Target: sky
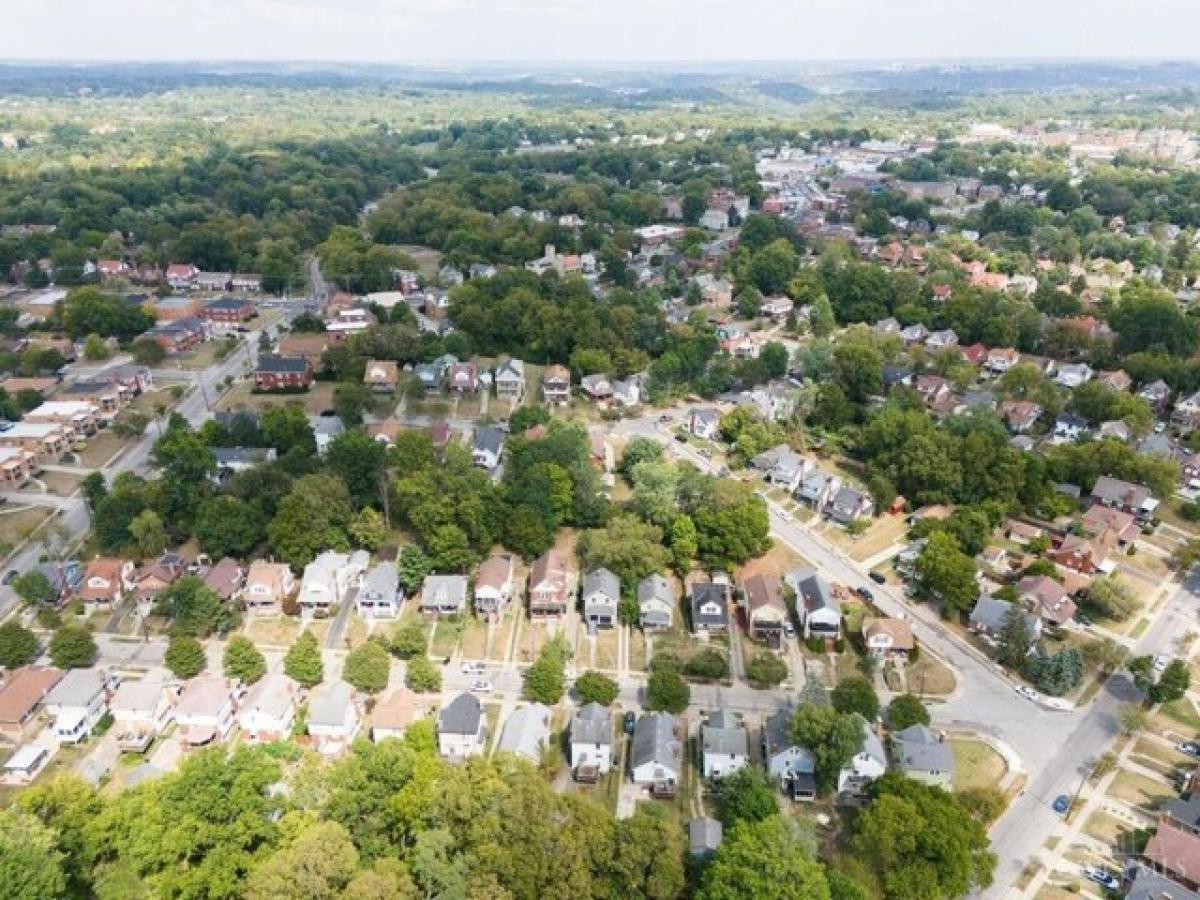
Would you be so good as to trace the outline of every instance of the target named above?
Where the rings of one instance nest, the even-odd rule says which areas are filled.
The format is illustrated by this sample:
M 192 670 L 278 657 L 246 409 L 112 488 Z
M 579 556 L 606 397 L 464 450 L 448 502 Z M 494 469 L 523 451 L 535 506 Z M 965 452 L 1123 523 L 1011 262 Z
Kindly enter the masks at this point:
M 626 61 L 650 62 L 759 60 L 807 61 L 893 59 L 926 60 L 1012 58 L 1196 59 L 1200 17 L 1199 0 L 101 0 L 5 0 L 3 57 L 14 59 L 73 60 L 306 60 L 407 63 Z

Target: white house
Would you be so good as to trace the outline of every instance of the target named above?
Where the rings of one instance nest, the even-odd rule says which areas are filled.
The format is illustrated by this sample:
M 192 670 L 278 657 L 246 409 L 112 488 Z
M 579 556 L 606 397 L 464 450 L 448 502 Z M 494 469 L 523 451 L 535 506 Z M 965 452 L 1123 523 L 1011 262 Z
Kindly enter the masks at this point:
M 359 550 L 348 554 L 332 551 L 325 551 L 305 567 L 297 600 L 303 613 L 307 615 L 320 614 L 327 615 L 345 599 L 350 588 L 358 585 L 369 561 L 369 556 L 365 551 Z
M 1075 388 L 1090 380 L 1094 377 L 1094 371 L 1087 363 L 1079 363 L 1075 364 L 1065 364 L 1059 367 L 1055 380 L 1058 385 L 1068 388 Z
M 536 764 L 540 762 L 543 751 L 550 741 L 550 709 L 542 703 L 532 703 L 516 709 L 505 722 L 496 750 L 517 754 Z
M 719 430 L 720 414 L 716 409 L 693 409 L 690 414 L 689 423 L 689 430 L 695 436 L 707 440 L 714 440 L 718 436 Z
M 607 774 L 612 766 L 613 723 L 612 712 L 594 701 L 575 711 L 570 722 L 570 765 L 577 779 L 592 781 Z
M 315 747 L 323 756 L 336 756 L 343 752 L 355 738 L 361 725 L 362 709 L 354 690 L 348 683 L 339 680 L 328 685 L 321 692 L 314 695 L 309 703 L 307 729 Z
M 268 673 L 248 690 L 238 712 L 238 723 L 246 740 L 252 743 L 280 741 L 290 737 L 295 721 L 299 698 L 299 686 L 282 672 Z
M 795 710 L 789 703 L 766 720 L 762 731 L 763 759 L 769 775 L 780 785 L 780 789 L 791 795 L 794 800 L 813 800 L 816 795 L 815 762 L 811 752 L 796 741 L 791 731 Z
M 424 578 L 421 595 L 420 608 L 423 613 L 435 615 L 450 615 L 465 612 L 468 583 L 467 577 L 459 575 L 429 575 Z
M 665 791 L 673 791 L 678 782 L 681 762 L 681 743 L 675 734 L 676 722 L 673 716 L 665 712 L 651 712 L 643 715 L 636 724 L 631 751 L 631 776 L 634 783 Z
M 377 564 L 366 576 L 355 598 L 355 604 L 359 615 L 368 618 L 394 618 L 398 613 L 402 602 L 397 565 L 391 561 L 384 561 Z
M 201 746 L 227 737 L 235 723 L 236 704 L 240 693 L 232 681 L 216 676 L 201 676 L 191 681 L 181 693 L 176 709 L 176 719 L 182 741 L 189 746 Z
M 474 608 L 477 615 L 488 617 L 498 617 L 511 601 L 514 577 L 514 560 L 510 554 L 496 554 L 481 562 L 476 572 L 474 582 Z
M 838 774 L 838 793 L 861 794 L 870 783 L 887 771 L 887 757 L 882 742 L 864 718 L 861 722 L 863 739 L 859 749 Z
M 798 569 L 785 574 L 784 580 L 796 595 L 796 609 L 802 619 L 805 639 L 813 637 L 835 639 L 841 636 L 842 615 L 839 602 L 829 584 L 814 569 Z
M 702 772 L 705 778 L 720 778 L 738 771 L 747 765 L 749 743 L 747 731 L 741 722 L 728 710 L 718 709 L 710 714 L 707 720 L 701 727 Z
M 486 743 L 486 725 L 479 699 L 471 693 L 461 693 L 439 712 L 437 729 L 439 752 L 442 757 L 453 760 L 461 760 L 471 756 L 482 754 Z
M 54 719 L 51 729 L 55 737 L 62 743 L 77 743 L 88 736 L 107 710 L 108 706 L 107 684 L 104 675 L 94 668 L 68 670 L 65 675 L 45 697 L 44 707 Z
M 585 574 L 582 585 L 581 596 L 583 611 L 583 621 L 590 628 L 611 628 L 616 624 L 617 608 L 620 601 L 620 580 L 614 573 L 605 568 L 597 568 Z
M 120 749 L 129 752 L 142 752 L 175 718 L 176 692 L 160 681 L 126 681 L 119 686 L 110 701 L 109 708 L 114 720 L 114 732 Z

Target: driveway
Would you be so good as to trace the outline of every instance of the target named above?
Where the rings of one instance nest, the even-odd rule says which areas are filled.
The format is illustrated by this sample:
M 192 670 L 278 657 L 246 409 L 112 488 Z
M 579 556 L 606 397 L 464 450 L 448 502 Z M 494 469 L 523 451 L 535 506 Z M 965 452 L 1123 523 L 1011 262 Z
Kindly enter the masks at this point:
M 115 765 L 120 756 L 120 750 L 114 733 L 110 731 L 101 737 L 95 747 L 76 763 L 75 770 L 83 778 L 93 784 L 98 784 L 101 780 Z

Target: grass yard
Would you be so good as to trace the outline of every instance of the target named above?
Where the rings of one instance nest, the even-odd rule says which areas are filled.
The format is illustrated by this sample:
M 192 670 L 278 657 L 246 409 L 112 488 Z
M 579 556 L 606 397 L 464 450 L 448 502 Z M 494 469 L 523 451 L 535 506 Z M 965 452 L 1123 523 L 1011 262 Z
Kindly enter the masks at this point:
M 1084 833 L 1110 846 L 1115 846 L 1129 831 L 1128 827 L 1118 819 L 1102 810 L 1096 810 L 1088 818 L 1083 827 Z
M 224 338 L 218 338 L 201 344 L 192 350 L 173 358 L 164 361 L 164 368 L 172 368 L 191 371 L 201 371 L 209 368 L 229 355 L 221 356 L 221 351 L 225 345 Z M 231 352 L 237 352 L 236 348 Z
M 291 645 L 301 632 L 300 624 L 297 620 L 285 617 L 269 618 L 247 617 L 242 632 L 258 645 L 277 647 L 287 647 Z
M 87 448 L 78 455 L 83 466 L 90 468 L 99 468 L 109 461 L 114 455 L 126 445 L 126 441 L 116 435 L 110 428 L 98 432 L 86 439 Z
M 532 663 L 537 657 L 548 636 L 548 627 L 546 623 L 538 622 L 529 622 L 520 636 L 516 648 L 515 661 L 519 663 Z
M 42 482 L 51 493 L 64 497 L 69 497 L 77 490 L 84 476 L 60 471 L 44 471 L 37 479 Z
M 216 406 L 220 411 L 244 409 L 260 411 L 271 406 L 294 404 L 302 405 L 307 413 L 315 414 L 332 407 L 333 384 L 329 382 L 314 382 L 310 390 L 303 394 L 252 393 L 250 381 L 238 384 L 222 397 Z
M 846 548 L 849 556 L 859 562 L 865 561 L 904 540 L 908 528 L 906 518 L 901 515 L 884 515 L 874 521 L 863 535 L 855 537 L 839 527 L 830 528 L 828 534 L 834 542 Z
M 647 665 L 646 638 L 640 629 L 630 628 L 628 662 L 630 670 L 646 671 Z
M 0 509 L 0 555 L 6 555 L 20 543 L 31 535 L 33 531 L 50 517 L 54 510 L 44 507 L 25 507 L 14 506 Z
M 1200 716 L 1191 700 L 1187 696 L 1161 705 L 1159 714 L 1156 718 L 1164 717 L 1172 723 L 1183 726 L 1193 731 L 1200 731 Z
M 497 744 L 499 738 L 498 723 L 501 707 L 499 703 L 485 703 L 482 708 L 485 716 L 487 733 L 487 749 L 489 750 Z
M 1177 791 L 1170 785 L 1134 772 L 1120 771 L 1114 778 L 1108 792 L 1110 796 L 1137 807 L 1149 810 L 1155 809 L 1165 800 L 1176 796 Z
M 954 790 L 961 791 L 977 788 L 997 788 L 1007 771 L 1007 765 L 1002 755 L 985 742 L 970 738 L 950 738 L 949 742 L 954 753 L 955 765 Z
M 462 619 L 454 617 L 438 619 L 435 625 L 429 651 L 430 655 L 437 659 L 451 656 L 466 628 L 466 622 Z
M 1177 769 L 1189 765 L 1190 758 L 1171 747 L 1160 743 L 1147 737 L 1138 737 L 1132 752 L 1135 761 L 1171 779 L 1175 776 Z
M 488 654 L 490 660 L 503 661 L 507 659 L 514 632 L 523 616 L 523 612 L 518 609 L 509 608 L 495 626 L 490 650 Z
M 435 279 L 441 267 L 442 252 L 435 249 L 422 245 L 403 244 L 395 248 L 412 258 L 416 265 L 419 273 L 429 279 Z
M 952 694 L 956 687 L 956 680 L 952 670 L 927 651 L 923 651 L 918 661 L 906 667 L 909 692 L 932 696 L 945 696 Z
M 597 634 L 594 667 L 598 669 L 615 671 L 618 667 L 619 632 L 616 628 L 600 630 Z
M 739 570 L 737 579 L 739 583 L 754 575 L 761 574 L 770 574 L 780 577 L 793 569 L 812 566 L 807 560 L 789 547 L 780 542 L 776 543 L 766 554 L 749 562 Z
M 461 648 L 463 657 L 467 659 L 483 659 L 485 655 L 487 634 L 488 629 L 486 623 L 475 617 L 470 617 L 466 622 L 462 638 Z

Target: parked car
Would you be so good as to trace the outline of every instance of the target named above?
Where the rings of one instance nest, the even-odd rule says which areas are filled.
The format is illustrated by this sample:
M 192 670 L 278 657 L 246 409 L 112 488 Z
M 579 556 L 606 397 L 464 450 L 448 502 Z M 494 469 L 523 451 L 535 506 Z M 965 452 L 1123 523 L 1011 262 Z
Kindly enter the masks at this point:
M 1066 794 L 1057 796 L 1052 804 L 1052 807 L 1055 812 L 1061 815 L 1065 815 L 1068 811 L 1070 807 L 1070 799 Z
M 1169 660 L 1164 654 L 1159 654 L 1154 657 L 1153 666 L 1154 671 L 1161 673 L 1167 667 Z
M 485 679 L 476 679 L 471 686 L 471 692 L 484 693 L 490 693 L 493 688 L 491 683 Z
M 462 664 L 461 673 L 470 675 L 483 674 L 486 670 L 485 664 L 481 661 L 467 661 Z
M 687 443 L 687 436 L 684 434 L 675 434 L 675 440 L 680 443 Z
M 1200 758 L 1200 743 L 1193 741 L 1186 741 L 1178 745 L 1178 750 L 1183 753 L 1196 758 Z
M 636 725 L 636 714 L 632 711 L 626 711 L 623 717 L 622 727 L 626 735 L 633 735 Z
M 1083 870 L 1084 876 L 1090 880 L 1100 885 L 1108 890 L 1117 890 L 1120 886 L 1120 882 L 1119 878 L 1099 867 L 1095 866 L 1085 866 Z
M 794 626 L 791 621 L 785 622 L 783 630 L 786 637 L 791 638 L 795 637 L 796 632 Z
M 871 603 L 874 599 L 873 593 L 866 587 L 861 586 L 854 589 L 854 593 L 863 599 Z
M 11 569 L 4 574 L 2 582 L 5 586 L 9 585 L 19 577 L 19 570 Z
M 878 584 L 882 585 L 886 583 L 886 577 L 881 573 L 876 571 L 869 572 L 870 579 Z

